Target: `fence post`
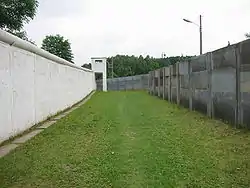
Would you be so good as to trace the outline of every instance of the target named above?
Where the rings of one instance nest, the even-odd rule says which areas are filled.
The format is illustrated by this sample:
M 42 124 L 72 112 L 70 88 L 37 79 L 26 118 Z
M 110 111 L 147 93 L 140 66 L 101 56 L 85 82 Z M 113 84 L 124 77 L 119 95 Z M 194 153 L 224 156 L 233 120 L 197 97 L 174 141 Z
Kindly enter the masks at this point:
M 152 71 L 153 81 L 153 95 L 155 95 L 155 71 Z
M 154 75 L 154 71 L 152 71 L 151 75 L 152 73 L 152 95 L 154 95 L 154 91 L 155 83 Z
M 124 79 L 125 85 L 125 91 L 127 91 L 127 81 L 128 80 Z M 125 76 L 125 78 L 126 78 L 126 77 Z
M 173 85 L 174 86 L 172 83 L 172 79 L 174 82 L 174 79 L 173 78 L 177 76 L 174 74 L 173 75 L 174 71 L 174 65 L 171 65 L 170 68 L 170 79 L 171 77 L 170 82 L 171 80 L 170 84 L 171 88 L 170 86 L 171 90 L 170 101 L 173 102 L 174 102 L 173 99 L 173 94 L 174 92 L 173 93 L 174 90 L 172 86 Z
M 150 93 L 150 73 L 152 72 L 149 72 L 148 75 L 148 84 L 147 82 L 148 88 L 147 88 L 149 95 Z
M 158 97 L 160 97 L 160 69 L 157 70 L 158 74 L 157 72 L 158 80 Z
M 241 43 L 237 45 L 235 50 L 236 62 L 236 102 L 235 119 L 235 124 L 237 128 L 241 127 L 243 124 L 243 115 L 246 115 L 242 113 L 241 96 L 241 51 L 242 45 Z
M 214 96 L 213 98 L 212 82 L 213 65 L 213 53 L 211 52 L 207 54 L 206 57 L 207 70 L 208 76 L 208 94 L 209 94 L 207 102 L 207 116 L 211 117 L 209 118 L 214 118 L 214 111 L 213 100 Z
M 188 73 L 189 77 L 188 75 L 189 81 L 189 109 L 192 110 L 193 110 L 192 99 L 193 86 L 191 77 L 192 71 L 191 61 L 189 61 L 188 64 Z
M 149 85 L 150 87 L 149 86 L 150 92 L 151 94 L 152 86 L 152 71 L 149 77 L 148 76 L 149 81 Z
M 151 70 L 148 75 L 148 91 L 150 95 L 151 93 Z
M 151 90 L 151 95 L 153 95 L 153 80 L 154 82 L 153 76 L 153 74 L 154 76 L 153 71 L 151 71 L 151 75 L 150 80 L 151 78 L 151 84 L 150 82 L 151 88 L 150 87 Z
M 163 90 L 162 88 L 163 92 L 162 90 L 163 94 L 163 101 L 165 98 L 165 68 L 162 69 L 163 73 Z
M 169 76 L 168 83 L 168 101 L 172 102 L 171 101 L 172 91 L 171 87 L 172 89 L 171 82 L 172 82 L 171 79 L 172 79 L 171 74 L 171 66 L 169 66 L 168 69 Z
M 131 80 L 132 90 L 136 89 L 134 87 L 134 77 L 133 75 Z
M 141 83 L 140 81 L 141 85 L 140 87 L 142 87 L 139 89 L 143 90 L 144 86 L 143 88 L 143 76 L 140 76 Z
M 176 65 L 176 94 L 177 104 L 180 105 L 180 81 L 179 66 L 179 62 L 177 62 Z

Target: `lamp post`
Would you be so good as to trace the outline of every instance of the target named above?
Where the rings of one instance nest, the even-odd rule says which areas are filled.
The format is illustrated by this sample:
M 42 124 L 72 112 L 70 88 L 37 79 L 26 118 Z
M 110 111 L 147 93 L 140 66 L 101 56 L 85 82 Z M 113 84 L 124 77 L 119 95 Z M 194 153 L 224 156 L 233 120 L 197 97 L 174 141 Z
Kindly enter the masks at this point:
M 202 54 L 202 48 L 203 44 L 201 43 L 203 43 L 202 36 L 202 17 L 200 14 L 200 24 L 197 24 L 187 19 L 182 19 L 186 22 L 191 23 L 199 27 L 200 37 L 200 54 Z

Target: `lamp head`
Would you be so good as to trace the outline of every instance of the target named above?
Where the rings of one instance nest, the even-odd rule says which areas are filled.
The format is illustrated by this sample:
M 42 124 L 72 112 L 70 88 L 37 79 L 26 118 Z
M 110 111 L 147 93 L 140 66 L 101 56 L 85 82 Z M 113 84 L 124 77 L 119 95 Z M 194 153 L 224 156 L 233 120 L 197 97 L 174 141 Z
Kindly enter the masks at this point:
M 183 19 L 185 22 L 191 23 L 193 22 L 187 19 Z

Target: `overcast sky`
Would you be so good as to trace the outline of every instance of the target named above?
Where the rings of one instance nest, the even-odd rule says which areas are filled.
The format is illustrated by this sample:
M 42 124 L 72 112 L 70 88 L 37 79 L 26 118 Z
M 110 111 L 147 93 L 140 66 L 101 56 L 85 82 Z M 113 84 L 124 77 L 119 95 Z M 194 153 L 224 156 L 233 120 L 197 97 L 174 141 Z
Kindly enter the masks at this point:
M 203 21 L 204 43 L 203 48 L 205 52 L 211 51 L 226 46 L 229 40 L 231 44 L 244 40 L 244 33 L 250 32 L 250 0 L 39 0 L 39 5 L 37 14 L 35 19 L 25 26 L 29 36 L 40 46 L 43 38 L 47 35 L 52 34 L 61 34 L 71 42 L 74 55 L 74 60 L 77 65 L 81 65 L 85 63 L 89 63 L 91 57 L 102 56 L 110 56 L 118 54 L 139 55 L 148 55 L 156 57 L 160 57 L 162 52 L 166 52 L 167 56 L 184 55 L 197 55 L 199 52 L 199 27 L 185 22 L 181 18 L 186 18 L 199 24 L 199 15 L 203 14 Z

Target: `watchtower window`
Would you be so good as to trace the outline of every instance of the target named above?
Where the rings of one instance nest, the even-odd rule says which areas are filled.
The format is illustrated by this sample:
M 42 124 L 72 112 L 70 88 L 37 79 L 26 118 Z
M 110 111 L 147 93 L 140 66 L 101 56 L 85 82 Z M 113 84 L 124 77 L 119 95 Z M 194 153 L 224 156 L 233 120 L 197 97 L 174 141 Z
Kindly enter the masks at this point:
M 102 63 L 104 61 L 102 60 L 95 60 L 95 63 Z

